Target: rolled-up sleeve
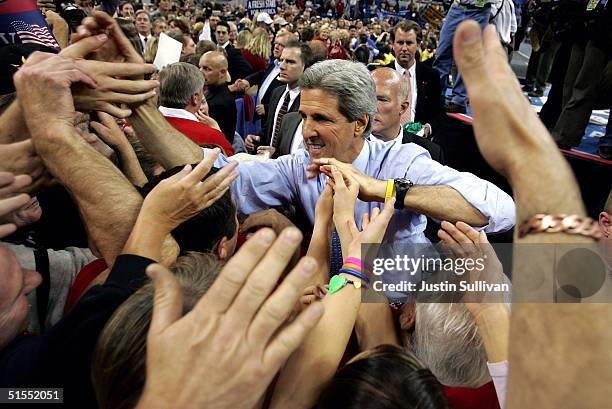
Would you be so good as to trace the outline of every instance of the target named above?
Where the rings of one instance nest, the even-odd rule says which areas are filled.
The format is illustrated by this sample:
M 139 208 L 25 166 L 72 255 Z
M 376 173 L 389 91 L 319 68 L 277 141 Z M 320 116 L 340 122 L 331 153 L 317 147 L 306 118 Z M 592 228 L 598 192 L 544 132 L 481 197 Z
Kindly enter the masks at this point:
M 485 232 L 490 233 L 507 231 L 515 225 L 515 203 L 509 195 L 493 184 L 466 172 L 460 172 L 430 159 L 428 154 L 424 152 L 414 158 L 407 171 L 407 177 L 418 185 L 448 185 L 456 190 L 488 219 L 488 223 L 484 228 Z

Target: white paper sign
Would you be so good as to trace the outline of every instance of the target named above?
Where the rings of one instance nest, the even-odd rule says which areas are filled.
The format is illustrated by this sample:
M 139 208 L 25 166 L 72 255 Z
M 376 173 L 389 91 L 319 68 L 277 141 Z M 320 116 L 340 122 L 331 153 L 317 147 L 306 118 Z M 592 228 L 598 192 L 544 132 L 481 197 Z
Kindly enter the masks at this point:
M 182 42 L 177 41 L 162 32 L 160 35 L 158 49 L 153 64 L 160 70 L 167 65 L 174 63 L 179 62 L 183 45 Z

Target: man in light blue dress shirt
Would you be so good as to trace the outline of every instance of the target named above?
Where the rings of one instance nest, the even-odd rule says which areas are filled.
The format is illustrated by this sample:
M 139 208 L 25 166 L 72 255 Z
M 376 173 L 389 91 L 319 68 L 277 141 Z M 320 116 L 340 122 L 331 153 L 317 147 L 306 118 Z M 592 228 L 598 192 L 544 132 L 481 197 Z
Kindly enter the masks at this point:
M 360 199 L 356 205 L 356 219 L 359 225 L 362 213 L 368 213 L 383 202 L 388 179 L 407 178 L 415 184 L 407 193 L 404 210 L 397 210 L 389 225 L 385 241 L 420 243 L 427 243 L 425 236 L 426 214 L 434 218 L 452 221 L 462 220 L 477 226 L 484 226 L 485 232 L 499 232 L 509 230 L 515 224 L 515 208 L 511 197 L 494 185 L 471 174 L 457 171 L 432 160 L 426 150 L 415 144 L 398 144 L 367 140 L 376 111 L 376 98 L 375 85 L 368 72 L 359 64 L 346 61 L 332 60 L 316 64 L 305 72 L 300 82 L 302 89 L 300 112 L 303 118 L 303 132 L 306 149 L 274 160 L 240 163 L 237 170 L 241 175 L 231 188 L 239 211 L 248 214 L 271 207 L 292 204 L 301 208 L 313 224 L 316 203 L 326 183 L 327 176 L 319 172 L 314 178 L 309 178 L 309 165 L 312 169 L 312 159 L 318 160 L 320 164 L 333 163 L 343 172 L 349 172 L 361 184 Z M 233 159 L 220 156 L 214 165 L 220 167 Z
M 313 223 L 315 205 L 325 185 L 327 176 L 320 174 L 312 175 L 313 167 L 319 169 L 318 164 L 335 164 L 341 172 L 349 173 L 360 183 L 360 193 L 356 208 L 356 218 L 359 226 L 362 214 L 380 206 L 384 199 L 387 179 L 408 178 L 415 184 L 405 196 L 403 209 L 397 210 L 388 228 L 385 242 L 427 243 L 424 233 L 427 215 L 435 219 L 453 222 L 461 220 L 473 226 L 483 227 L 486 232 L 501 232 L 509 229 L 515 224 L 515 209 L 513 200 L 498 187 L 469 173 L 462 173 L 431 160 L 427 151 L 414 144 L 398 144 L 367 140 L 376 114 L 376 88 L 368 70 L 362 64 L 341 60 L 329 60 L 315 64 L 304 72 L 299 84 L 302 90 L 299 111 L 303 119 L 302 131 L 306 149 L 277 159 L 258 162 L 242 162 L 236 169 L 240 175 L 231 188 L 240 213 L 246 214 L 276 206 L 293 205 L 302 209 Z M 152 109 L 143 109 L 133 116 L 145 147 L 166 167 L 200 161 L 205 151 L 164 123 Z M 219 167 L 234 159 L 220 156 L 214 165 Z

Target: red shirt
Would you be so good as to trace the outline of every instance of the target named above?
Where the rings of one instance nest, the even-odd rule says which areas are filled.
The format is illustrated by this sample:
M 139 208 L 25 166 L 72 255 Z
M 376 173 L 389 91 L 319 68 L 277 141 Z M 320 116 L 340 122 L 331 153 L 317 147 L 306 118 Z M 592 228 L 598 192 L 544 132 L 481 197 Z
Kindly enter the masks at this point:
M 218 145 L 224 152 L 225 156 L 232 156 L 234 153 L 233 148 L 222 132 L 197 121 L 181 118 L 165 116 L 166 120 L 176 129 L 187 136 L 198 144 L 211 144 Z
M 254 55 L 249 52 L 246 48 L 242 48 L 242 54 L 247 61 L 253 68 L 253 72 L 257 72 L 265 70 L 268 63 L 266 59 L 260 56 Z

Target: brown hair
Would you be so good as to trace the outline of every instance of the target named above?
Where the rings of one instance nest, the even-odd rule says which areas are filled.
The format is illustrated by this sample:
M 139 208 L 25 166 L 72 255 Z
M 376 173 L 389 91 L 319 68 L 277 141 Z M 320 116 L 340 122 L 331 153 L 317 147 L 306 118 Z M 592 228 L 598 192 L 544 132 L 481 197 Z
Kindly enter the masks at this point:
M 104 328 L 97 342 L 92 361 L 92 380 L 98 404 L 100 409 L 128 409 L 136 406 L 144 387 L 146 374 L 146 341 L 152 314 L 154 287 L 149 282 L 127 299 L 115 312 Z M 215 280 L 222 265 L 213 254 L 190 252 L 178 259 L 172 269 L 180 284 L 183 294 L 183 315 L 190 311 Z
M 402 20 L 393 27 L 391 31 L 391 41 L 393 42 L 395 39 L 395 34 L 398 29 L 404 32 L 409 32 L 410 30 L 414 30 L 417 38 L 417 42 L 420 42 L 422 38 L 421 27 L 417 22 L 410 20 Z

